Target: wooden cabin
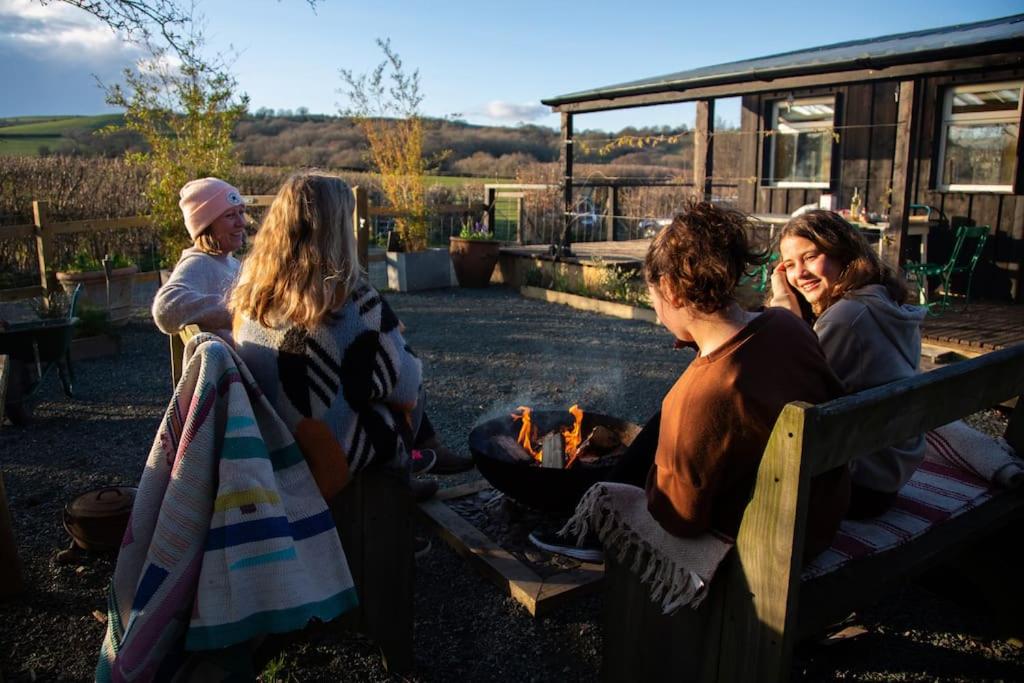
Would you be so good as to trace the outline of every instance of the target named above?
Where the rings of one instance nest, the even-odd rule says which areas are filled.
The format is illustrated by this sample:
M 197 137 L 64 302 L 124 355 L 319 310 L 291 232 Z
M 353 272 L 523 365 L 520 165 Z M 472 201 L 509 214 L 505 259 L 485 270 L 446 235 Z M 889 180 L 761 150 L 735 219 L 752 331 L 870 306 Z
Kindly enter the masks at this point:
M 888 218 L 881 230 L 883 256 L 893 263 L 919 259 L 920 242 L 908 228 L 929 212 L 929 261 L 947 258 L 953 230 L 961 224 L 991 226 L 991 236 L 975 276 L 975 293 L 990 299 L 1024 301 L 1024 167 L 1021 129 L 1024 82 L 1024 14 L 999 19 L 836 44 L 713 66 L 558 96 L 543 101 L 561 114 L 566 212 L 572 209 L 572 143 L 574 114 L 692 101 L 696 102 L 694 188 L 711 199 L 714 174 L 714 111 L 716 98 L 742 97 L 740 167 L 736 172 L 738 206 L 744 211 L 778 220 L 805 204 L 822 203 L 836 209 L 849 208 L 856 188 L 866 210 Z

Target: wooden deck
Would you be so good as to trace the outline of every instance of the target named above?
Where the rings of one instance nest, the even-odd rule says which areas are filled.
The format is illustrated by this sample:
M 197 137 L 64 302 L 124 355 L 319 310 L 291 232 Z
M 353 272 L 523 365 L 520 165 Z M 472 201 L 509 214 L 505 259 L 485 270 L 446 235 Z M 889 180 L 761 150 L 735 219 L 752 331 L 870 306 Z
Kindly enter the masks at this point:
M 1018 304 L 983 302 L 971 302 L 968 309 L 962 311 L 955 308 L 936 316 L 930 316 L 925 320 L 922 335 L 925 343 L 954 347 L 969 353 L 983 353 L 1024 342 L 1024 305 Z

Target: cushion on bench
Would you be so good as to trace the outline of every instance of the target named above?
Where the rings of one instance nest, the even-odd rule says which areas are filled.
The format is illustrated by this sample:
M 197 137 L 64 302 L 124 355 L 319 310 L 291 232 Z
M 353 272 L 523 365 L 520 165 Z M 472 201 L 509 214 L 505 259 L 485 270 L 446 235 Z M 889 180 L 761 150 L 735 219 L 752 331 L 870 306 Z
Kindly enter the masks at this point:
M 1003 489 L 1019 486 L 1024 478 L 1024 462 L 1015 456 L 1005 440 L 993 438 L 975 430 L 960 420 L 927 433 L 925 458 L 915 473 L 899 492 L 893 507 L 881 516 L 864 520 L 847 520 L 843 522 L 831 546 L 805 566 L 802 575 L 803 580 L 816 578 L 839 569 L 853 560 L 896 548 L 923 534 L 931 528 L 979 506 Z

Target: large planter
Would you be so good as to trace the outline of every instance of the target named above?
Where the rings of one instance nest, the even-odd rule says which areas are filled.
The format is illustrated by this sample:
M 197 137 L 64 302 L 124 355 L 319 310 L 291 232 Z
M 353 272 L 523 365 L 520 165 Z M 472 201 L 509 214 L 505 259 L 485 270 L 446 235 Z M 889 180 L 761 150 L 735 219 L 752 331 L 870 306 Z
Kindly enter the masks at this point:
M 103 271 L 67 272 L 57 272 L 56 276 L 64 291 L 71 295 L 79 283 L 83 286 L 78 301 L 78 306 L 84 305 L 108 311 L 110 323 L 125 322 L 131 312 L 134 277 L 138 270 L 137 266 L 131 265 L 126 267 L 114 269 L 111 274 L 108 302 L 107 280 Z
M 418 252 L 386 252 L 385 260 L 387 268 L 388 287 L 392 290 L 403 292 L 451 287 L 452 283 L 452 266 L 448 251 L 440 248 L 433 248 Z
M 452 236 L 450 240 L 449 252 L 456 277 L 460 286 L 465 287 L 481 288 L 488 286 L 499 257 L 500 242 L 496 240 L 473 240 Z

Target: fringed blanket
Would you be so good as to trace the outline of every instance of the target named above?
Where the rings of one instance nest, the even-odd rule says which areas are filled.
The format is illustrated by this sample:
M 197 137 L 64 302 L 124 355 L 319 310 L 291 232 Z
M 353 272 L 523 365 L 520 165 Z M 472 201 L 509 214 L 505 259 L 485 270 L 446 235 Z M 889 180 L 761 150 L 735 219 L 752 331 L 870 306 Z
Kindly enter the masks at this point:
M 265 634 L 299 630 L 312 619 L 330 620 L 358 604 L 352 578 L 331 516 L 298 447 L 233 350 L 211 335 L 198 335 L 186 348 L 185 370 L 154 440 L 109 588 L 108 623 L 96 673 L 97 681 L 126 681 L 170 678 L 189 652 L 222 648 Z
M 881 516 L 863 520 L 844 520 L 830 547 L 806 565 L 802 575 L 804 579 L 814 578 L 837 570 L 853 560 L 889 550 L 909 542 L 934 527 L 979 506 L 990 499 L 1002 489 L 1019 487 L 1024 481 L 1024 462 L 1016 456 L 1005 439 L 991 437 L 975 430 L 962 421 L 956 421 L 926 433 L 925 458 L 908 482 L 901 489 L 893 506 Z
M 659 604 L 667 615 L 685 605 L 698 606 L 705 596 L 707 588 L 722 560 L 734 545 L 730 539 L 709 532 L 692 538 L 679 538 L 666 532 L 647 510 L 647 498 L 644 490 L 627 484 L 603 482 L 592 486 L 581 499 L 573 516 L 560 533 L 576 537 L 578 543 L 589 533 L 595 533 L 608 553 L 614 553 L 619 562 L 625 562 L 632 553 L 633 560 L 631 569 L 649 587 L 652 600 Z

